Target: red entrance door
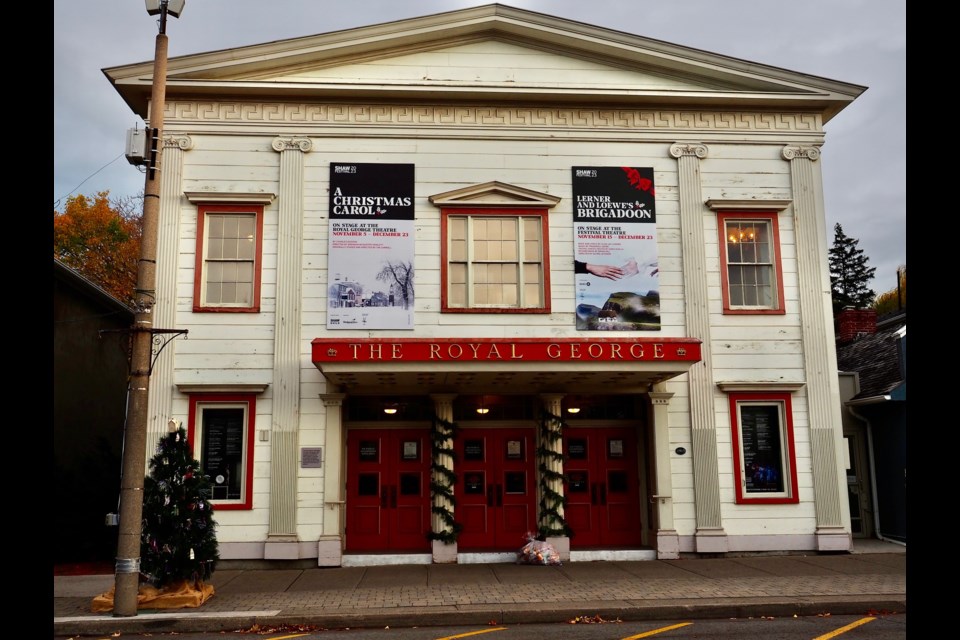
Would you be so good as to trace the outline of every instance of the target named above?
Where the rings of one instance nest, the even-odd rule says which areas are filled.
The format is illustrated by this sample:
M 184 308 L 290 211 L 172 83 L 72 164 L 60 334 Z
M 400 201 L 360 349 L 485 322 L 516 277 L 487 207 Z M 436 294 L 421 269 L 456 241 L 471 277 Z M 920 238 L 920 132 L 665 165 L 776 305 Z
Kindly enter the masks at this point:
M 525 544 L 527 532 L 536 532 L 535 442 L 533 429 L 512 428 L 508 429 L 462 429 L 455 445 L 457 456 L 456 519 L 464 526 L 458 538 L 458 548 L 462 550 L 517 550 Z
M 635 429 L 626 427 L 607 428 L 567 428 L 564 432 L 564 472 L 567 478 L 565 489 L 566 502 L 564 515 L 574 534 L 570 541 L 571 548 L 640 546 L 642 533 L 638 475 L 638 458 Z
M 431 452 L 429 431 L 425 429 L 403 429 L 399 430 L 353 430 L 348 433 L 347 452 L 346 550 L 351 551 L 429 551 L 430 545 L 427 535 L 430 530 L 430 480 Z

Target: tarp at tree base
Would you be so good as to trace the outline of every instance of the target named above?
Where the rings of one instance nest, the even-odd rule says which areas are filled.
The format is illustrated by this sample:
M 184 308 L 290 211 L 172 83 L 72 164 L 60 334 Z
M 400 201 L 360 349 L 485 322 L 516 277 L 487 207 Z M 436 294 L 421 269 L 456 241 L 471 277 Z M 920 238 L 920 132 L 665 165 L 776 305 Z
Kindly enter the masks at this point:
M 158 589 L 151 584 L 141 584 L 138 593 L 138 609 L 164 609 L 195 608 L 200 606 L 215 594 L 213 585 L 199 581 L 192 583 L 185 580 Z M 113 611 L 115 586 L 108 592 L 96 596 L 93 600 L 92 611 L 96 613 Z

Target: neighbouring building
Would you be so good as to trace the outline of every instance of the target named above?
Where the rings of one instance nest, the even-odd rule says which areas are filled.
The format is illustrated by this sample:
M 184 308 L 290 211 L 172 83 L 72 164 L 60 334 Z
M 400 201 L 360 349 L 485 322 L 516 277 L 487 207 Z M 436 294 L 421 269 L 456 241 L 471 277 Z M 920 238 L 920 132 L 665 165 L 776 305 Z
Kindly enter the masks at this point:
M 53 495 L 58 506 L 53 517 L 52 535 L 54 539 L 53 552 L 54 565 L 111 561 L 115 558 L 117 547 L 117 527 L 107 525 L 107 513 L 117 514 L 121 479 L 121 461 L 128 381 L 128 330 L 134 319 L 133 310 L 106 290 L 58 260 L 53 260 Z
M 907 427 L 906 394 L 906 310 L 878 318 L 874 309 L 844 309 L 837 315 L 837 348 L 844 438 L 847 444 L 847 480 L 850 504 L 851 529 L 854 537 L 875 538 L 906 544 Z
M 531 533 L 552 541 L 564 560 L 674 558 L 687 554 L 846 551 L 851 541 L 820 162 L 825 125 L 866 88 L 497 4 L 463 10 L 168 60 L 162 151 L 155 327 L 190 331 L 158 354 L 151 381 L 148 442 L 157 442 L 172 419 L 186 424 L 196 454 L 213 480 L 222 560 L 296 560 L 328 566 L 397 562 L 484 562 L 510 560 Z M 153 65 L 151 61 L 103 70 L 130 108 L 149 122 Z

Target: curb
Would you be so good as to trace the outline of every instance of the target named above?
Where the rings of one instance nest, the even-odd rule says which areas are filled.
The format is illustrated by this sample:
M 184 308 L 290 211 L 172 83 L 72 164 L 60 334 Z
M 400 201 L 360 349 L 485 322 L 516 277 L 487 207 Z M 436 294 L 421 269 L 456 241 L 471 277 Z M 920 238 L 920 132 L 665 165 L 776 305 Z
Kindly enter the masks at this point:
M 190 633 L 235 631 L 258 627 L 308 626 L 322 629 L 453 626 L 482 626 L 508 624 L 566 623 L 580 616 L 598 617 L 610 621 L 635 621 L 810 616 L 823 615 L 871 615 L 906 612 L 906 597 L 877 596 L 851 596 L 840 600 L 830 597 L 816 597 L 785 599 L 770 598 L 742 599 L 732 602 L 698 600 L 694 605 L 687 601 L 627 602 L 617 605 L 606 604 L 588 610 L 583 604 L 567 603 L 531 611 L 528 605 L 460 609 L 421 607 L 413 611 L 385 610 L 370 610 L 347 613 L 283 613 L 267 616 L 239 612 L 186 614 L 162 614 L 151 616 L 71 618 L 54 620 L 54 636 L 126 633 Z

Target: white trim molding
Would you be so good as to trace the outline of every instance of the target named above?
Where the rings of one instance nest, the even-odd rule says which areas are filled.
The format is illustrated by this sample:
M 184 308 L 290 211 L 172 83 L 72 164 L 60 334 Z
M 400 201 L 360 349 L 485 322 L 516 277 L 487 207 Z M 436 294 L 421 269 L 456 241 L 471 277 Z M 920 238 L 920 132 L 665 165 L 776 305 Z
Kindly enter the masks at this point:
M 792 200 L 786 199 L 750 200 L 726 199 L 709 199 L 704 202 L 712 211 L 735 211 L 752 210 L 775 211 L 783 211 L 792 204 Z
M 176 384 L 178 391 L 185 394 L 214 393 L 257 394 L 263 393 L 268 387 L 269 383 L 257 384 L 223 384 L 213 383 L 211 384 Z
M 191 191 L 183 193 L 191 204 L 214 203 L 226 203 L 261 204 L 265 205 L 270 203 L 276 198 L 276 194 L 267 192 L 233 192 L 211 191 Z
M 747 382 L 739 381 L 741 382 L 718 382 L 717 387 L 725 393 L 738 392 L 794 392 L 799 390 L 807 384 L 803 381 L 797 382 L 767 382 L 763 381 Z

